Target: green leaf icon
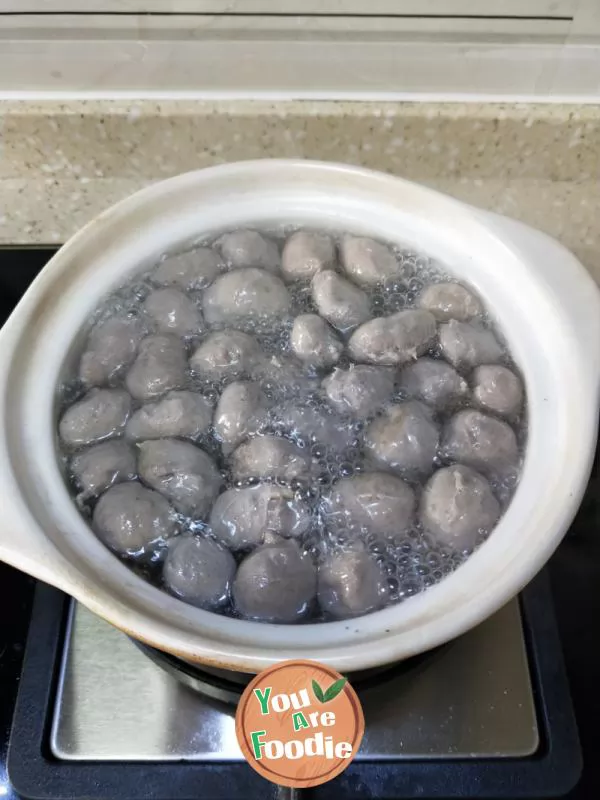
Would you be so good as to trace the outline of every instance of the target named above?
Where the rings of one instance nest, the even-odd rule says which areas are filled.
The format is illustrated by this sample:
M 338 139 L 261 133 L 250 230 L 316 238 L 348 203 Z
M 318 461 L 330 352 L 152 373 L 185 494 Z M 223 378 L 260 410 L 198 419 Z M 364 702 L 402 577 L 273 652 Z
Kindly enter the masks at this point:
M 345 677 L 337 680 L 326 689 L 325 693 L 315 679 L 312 680 L 312 686 L 315 696 L 319 702 L 326 703 L 334 699 L 342 690 L 347 681 Z
M 320 686 L 314 678 L 312 681 L 312 688 L 316 698 L 322 703 L 326 702 L 325 701 L 324 694 Z
M 337 680 L 326 690 L 324 694 L 324 698 L 323 702 L 328 702 L 334 699 L 343 689 L 347 681 L 346 676 Z

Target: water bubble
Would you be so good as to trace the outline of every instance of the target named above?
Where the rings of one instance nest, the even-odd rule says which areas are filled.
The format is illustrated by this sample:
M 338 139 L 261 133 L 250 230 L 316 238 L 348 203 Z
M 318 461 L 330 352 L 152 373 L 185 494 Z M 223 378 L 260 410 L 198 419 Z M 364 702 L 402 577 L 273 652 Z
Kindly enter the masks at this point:
M 414 595 L 419 592 L 419 585 L 415 582 L 406 581 L 401 584 L 398 595 L 402 598 L 406 598 Z
M 427 554 L 425 558 L 426 564 L 430 567 L 434 569 L 441 564 L 441 559 L 438 553 L 432 551 Z

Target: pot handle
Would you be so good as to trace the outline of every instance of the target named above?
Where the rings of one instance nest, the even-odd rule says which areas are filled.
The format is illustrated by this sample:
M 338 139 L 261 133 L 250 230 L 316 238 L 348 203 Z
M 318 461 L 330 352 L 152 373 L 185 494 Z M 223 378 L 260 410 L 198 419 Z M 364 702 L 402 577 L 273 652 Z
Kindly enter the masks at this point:
M 30 325 L 30 319 L 23 309 L 23 320 L 19 321 L 14 311 L 0 331 L 0 560 L 32 576 L 67 592 L 77 583 L 77 571 L 54 543 L 62 538 L 60 530 L 52 531 L 52 526 L 57 527 L 57 517 L 48 513 L 52 506 L 52 499 L 36 492 L 36 476 L 29 465 L 35 462 L 35 458 L 27 454 L 27 449 L 32 447 L 31 442 L 25 443 L 19 433 L 20 424 L 14 410 L 22 407 L 22 397 L 14 383 L 24 375 L 14 367 L 16 349 L 24 330 Z M 48 524 L 40 525 L 41 518 L 48 519 Z
M 484 217 L 485 224 L 492 229 L 497 231 L 504 240 L 508 239 L 531 260 L 543 265 L 543 279 L 553 290 L 562 307 L 566 308 L 586 359 L 596 395 L 600 394 L 600 289 L 590 274 L 572 252 L 555 239 L 548 235 L 521 222 L 492 212 L 475 209 L 476 214 Z
M 69 592 L 72 585 L 74 569 L 63 556 L 46 533 L 42 530 L 25 500 L 14 477 L 6 467 L 6 451 L 0 454 L 0 479 L 2 493 L 0 500 L 0 560 L 36 578 L 65 591 Z M 1 451 L 5 450 L 5 446 L 0 446 Z

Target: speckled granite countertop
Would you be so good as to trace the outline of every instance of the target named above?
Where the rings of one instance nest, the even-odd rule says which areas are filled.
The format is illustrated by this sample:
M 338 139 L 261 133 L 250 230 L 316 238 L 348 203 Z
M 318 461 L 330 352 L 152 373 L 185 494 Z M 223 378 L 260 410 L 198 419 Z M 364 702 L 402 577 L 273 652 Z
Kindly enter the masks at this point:
M 0 102 L 0 244 L 60 243 L 101 210 L 148 183 L 185 171 L 225 161 L 270 157 L 301 157 L 348 162 L 385 170 L 428 185 L 476 205 L 519 218 L 554 235 L 575 252 L 600 283 L 600 106 L 331 102 L 253 102 L 140 101 Z

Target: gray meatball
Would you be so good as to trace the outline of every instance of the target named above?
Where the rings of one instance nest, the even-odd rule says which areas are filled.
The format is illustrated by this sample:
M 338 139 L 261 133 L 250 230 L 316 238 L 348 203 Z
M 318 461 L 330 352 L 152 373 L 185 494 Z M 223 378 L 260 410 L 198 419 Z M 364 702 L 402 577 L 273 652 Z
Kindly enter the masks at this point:
M 231 464 L 234 480 L 244 480 L 249 478 L 266 479 L 278 479 L 286 481 L 309 477 L 311 470 L 311 462 L 310 457 L 306 450 L 300 448 L 292 442 L 285 439 L 272 436 L 258 436 L 243 443 L 232 453 Z
M 59 431 L 61 439 L 67 447 L 74 448 L 87 445 L 120 435 L 123 431 L 128 418 L 131 412 L 131 399 L 128 393 L 122 390 L 112 389 L 101 389 L 95 388 L 86 393 L 83 398 L 72 405 L 64 412 L 59 424 Z
M 287 488 L 270 484 L 264 484 L 259 486 L 229 489 L 218 497 L 211 511 L 210 520 L 211 529 L 218 540 L 234 551 L 252 548 L 264 543 L 266 534 L 271 533 L 286 538 L 295 538 L 306 532 L 311 522 L 310 507 L 303 501 L 296 498 L 292 490 Z
M 167 554 L 163 568 L 163 581 L 168 590 L 184 602 L 203 609 L 215 609 L 223 605 L 229 600 L 231 588 L 236 569 L 236 563 L 231 553 L 212 540 L 195 536 L 191 534 L 183 534 L 171 540 L 167 547 Z
M 136 477 L 136 459 L 132 447 L 127 443 L 121 440 L 113 440 L 94 445 L 78 454 L 72 459 L 70 467 L 75 479 L 83 494 L 88 497 L 98 495 L 113 484 L 131 480 Z
M 343 351 L 343 344 L 325 320 L 314 314 L 301 314 L 294 321 L 290 336 L 290 341 L 293 352 L 303 362 L 318 367 L 328 367 L 337 363 Z
M 190 366 L 192 370 L 206 380 L 214 381 L 229 380 L 251 374 L 261 361 L 261 351 L 257 341 L 252 337 L 240 331 L 227 329 L 209 334 L 201 343 L 190 358 Z
M 291 300 L 287 290 L 280 278 L 264 270 L 253 268 L 236 270 L 221 276 L 203 293 L 203 309 L 206 322 L 211 325 L 231 325 L 252 327 L 256 325 L 273 327 L 279 324 L 283 318 L 287 317 L 291 304 Z
M 450 460 L 460 462 L 484 472 L 497 470 L 502 471 L 518 463 L 518 447 L 516 437 L 511 427 L 506 423 L 476 410 L 465 410 L 459 412 L 451 418 L 444 429 L 441 448 L 444 456 Z
M 445 409 L 468 395 L 468 386 L 465 380 L 449 365 L 443 361 L 429 358 L 422 358 L 404 367 L 401 374 L 401 386 L 413 396 L 423 401 L 437 409 Z
M 159 264 L 152 276 L 153 283 L 157 285 L 175 287 L 185 291 L 202 289 L 210 285 L 219 273 L 222 265 L 220 257 L 211 249 L 206 247 L 200 247 L 193 250 L 169 256 Z
M 335 262 L 335 245 L 331 237 L 325 234 L 306 231 L 298 231 L 290 236 L 285 243 L 282 254 L 282 273 L 288 281 L 311 280 L 316 273 L 333 267 Z
M 394 388 L 394 372 L 390 368 L 362 365 L 351 365 L 347 370 L 336 369 L 322 381 L 322 386 L 328 401 L 338 413 L 351 415 L 357 418 L 365 418 L 372 415 L 391 398 Z
M 371 317 L 370 302 L 368 296 L 360 289 L 331 270 L 325 270 L 314 275 L 311 283 L 313 300 L 321 316 L 325 318 L 330 324 L 342 331 L 347 331 L 363 323 Z
M 167 497 L 180 512 L 202 519 L 207 515 L 219 491 L 222 481 L 221 475 L 211 458 L 200 448 L 190 443 L 172 439 L 161 439 L 143 442 L 139 446 L 138 470 L 141 480 Z
M 256 267 L 274 272 L 278 270 L 280 259 L 277 244 L 254 230 L 238 230 L 223 235 L 215 242 L 215 246 L 219 249 L 229 268 L 237 269 L 249 267 Z
M 512 416 L 518 412 L 523 402 L 523 388 L 520 379 L 511 371 L 503 366 L 493 365 L 484 365 L 475 369 L 472 377 L 473 395 L 478 404 L 484 408 L 501 415 Z
M 192 301 L 178 289 L 170 288 L 153 290 L 145 300 L 143 306 L 144 311 L 156 326 L 159 332 L 181 336 L 188 336 L 198 334 L 203 327 L 200 313 Z
M 213 410 L 210 402 L 200 394 L 189 391 L 170 391 L 161 400 L 144 406 L 135 412 L 128 421 L 125 432 L 127 438 L 136 441 L 169 437 L 195 438 L 207 431 L 211 423 Z
M 361 285 L 371 287 L 389 279 L 398 278 L 402 273 L 402 268 L 396 257 L 389 247 L 372 239 L 364 237 L 345 236 L 342 240 L 340 247 L 342 265 L 349 278 Z
M 421 293 L 418 300 L 419 307 L 432 313 L 437 321 L 444 322 L 454 319 L 460 321 L 467 321 L 483 313 L 483 309 L 479 300 L 471 291 L 456 283 L 438 283 L 426 287 Z
M 330 555 L 318 569 L 318 599 L 321 609 L 328 615 L 336 619 L 345 619 L 360 616 L 380 609 L 388 602 L 389 592 L 383 571 L 367 552 L 353 551 Z
M 250 435 L 257 433 L 265 423 L 267 414 L 267 400 L 259 384 L 254 382 L 246 381 L 237 381 L 230 384 L 223 390 L 216 409 L 214 419 L 214 427 L 217 438 L 221 441 L 223 452 L 228 453 Z
M 85 350 L 81 358 L 79 368 L 79 377 L 86 386 L 102 386 L 115 381 L 134 359 L 139 343 L 143 336 L 143 327 L 140 320 L 136 318 L 126 318 L 114 317 L 94 326 L 90 333 Z
M 339 480 L 325 497 L 322 506 L 326 527 L 331 530 L 343 532 L 372 534 L 385 537 L 406 531 L 412 526 L 415 503 L 414 492 L 403 480 L 382 471 L 357 475 Z
M 418 401 L 410 401 L 403 403 L 390 405 L 383 413 L 370 424 L 365 432 L 364 440 L 365 450 L 377 464 L 401 474 L 426 474 L 431 471 L 436 454 L 439 438 L 439 431 L 428 408 Z
M 135 399 L 141 402 L 153 400 L 170 390 L 183 388 L 186 382 L 186 355 L 182 343 L 177 337 L 169 335 L 149 336 L 142 340 L 137 357 L 127 374 L 125 382 L 128 389 Z
M 467 369 L 483 364 L 496 362 L 502 358 L 503 354 L 502 349 L 493 333 L 489 330 L 466 323 L 451 320 L 447 323 L 440 325 L 439 332 L 439 339 L 442 352 L 445 358 L 454 366 L 460 369 Z
M 316 572 L 310 556 L 302 554 L 297 544 L 292 539 L 284 542 L 263 545 L 248 555 L 240 565 L 233 584 L 233 595 L 235 606 L 240 615 L 246 618 L 267 622 L 284 624 L 297 622 L 308 612 L 316 594 Z
M 420 310 L 405 310 L 386 317 L 371 320 L 360 326 L 351 336 L 348 347 L 351 357 L 358 361 L 380 365 L 398 365 L 416 358 L 426 351 L 435 337 L 436 331 L 435 319 L 429 312 Z
M 475 546 L 479 534 L 490 532 L 500 515 L 500 507 L 486 479 L 474 470 L 464 465 L 454 465 L 437 471 L 429 480 L 424 488 L 420 506 L 420 519 L 426 531 L 433 535 L 440 544 L 449 545 L 457 550 L 469 549 Z
M 176 514 L 166 499 L 156 492 L 146 488 L 136 481 L 116 484 L 107 490 L 100 498 L 94 509 L 92 524 L 97 536 L 111 549 L 120 555 L 135 556 L 149 552 L 153 546 L 163 542 L 173 535 L 176 529 Z

